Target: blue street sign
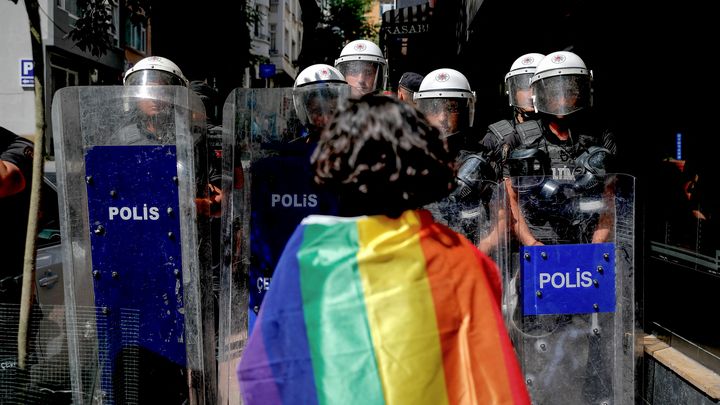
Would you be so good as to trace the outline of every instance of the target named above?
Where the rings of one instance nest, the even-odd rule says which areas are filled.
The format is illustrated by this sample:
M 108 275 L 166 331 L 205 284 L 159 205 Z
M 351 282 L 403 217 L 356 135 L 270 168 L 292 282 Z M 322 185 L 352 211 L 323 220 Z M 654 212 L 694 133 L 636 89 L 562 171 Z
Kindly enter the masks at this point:
M 20 81 L 21 87 L 34 87 L 34 64 L 32 59 L 20 59 Z
M 538 246 L 526 246 L 522 248 L 520 254 L 522 285 L 523 315 L 577 314 L 615 311 L 615 248 L 613 243 L 597 244 L 552 245 Z
M 269 78 L 275 75 L 276 71 L 276 66 L 273 64 L 260 64 L 259 67 L 259 76 L 262 78 Z

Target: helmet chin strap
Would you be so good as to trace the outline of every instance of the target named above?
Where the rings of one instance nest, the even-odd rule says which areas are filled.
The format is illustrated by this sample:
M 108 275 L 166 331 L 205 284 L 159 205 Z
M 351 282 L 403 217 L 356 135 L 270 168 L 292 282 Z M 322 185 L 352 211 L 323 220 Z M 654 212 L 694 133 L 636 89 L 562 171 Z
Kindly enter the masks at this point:
M 447 139 L 453 136 L 461 133 L 461 131 L 457 131 L 452 133 L 443 135 L 440 136 L 440 139 Z
M 534 111 L 526 111 L 523 109 L 519 107 L 514 107 L 515 112 L 516 116 L 522 119 L 522 121 L 518 120 L 520 122 L 524 122 L 538 119 L 538 113 Z

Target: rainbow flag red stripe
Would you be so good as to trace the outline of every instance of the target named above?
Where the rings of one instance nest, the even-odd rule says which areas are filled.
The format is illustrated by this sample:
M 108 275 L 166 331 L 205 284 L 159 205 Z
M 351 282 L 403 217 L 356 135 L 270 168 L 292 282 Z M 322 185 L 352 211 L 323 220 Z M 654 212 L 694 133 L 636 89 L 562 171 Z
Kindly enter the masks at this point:
M 429 212 L 406 211 L 398 220 L 381 216 L 350 218 L 312 216 L 305 219 L 292 236 L 280 260 L 254 329 L 237 370 L 242 393 L 246 404 L 519 404 L 530 403 L 521 373 L 500 313 L 500 280 L 495 264 L 464 238 L 433 221 Z

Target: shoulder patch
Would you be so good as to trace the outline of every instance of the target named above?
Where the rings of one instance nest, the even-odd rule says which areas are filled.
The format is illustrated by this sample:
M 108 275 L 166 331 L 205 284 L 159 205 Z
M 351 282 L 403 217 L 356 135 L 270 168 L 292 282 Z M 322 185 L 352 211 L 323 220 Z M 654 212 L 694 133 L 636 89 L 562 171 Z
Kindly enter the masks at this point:
M 33 159 L 34 155 L 34 149 L 32 146 L 28 146 L 24 149 L 23 153 L 25 157 L 29 159 Z

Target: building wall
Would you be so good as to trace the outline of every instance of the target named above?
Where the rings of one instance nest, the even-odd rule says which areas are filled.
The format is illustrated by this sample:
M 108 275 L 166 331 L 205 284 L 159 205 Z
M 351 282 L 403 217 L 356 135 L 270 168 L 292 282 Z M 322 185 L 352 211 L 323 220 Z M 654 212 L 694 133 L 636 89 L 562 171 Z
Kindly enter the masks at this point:
M 676 404 L 717 405 L 718 402 L 709 397 L 704 393 L 700 391 L 686 381 L 677 374 L 652 358 L 646 355 L 645 359 L 646 365 L 644 372 L 643 391 L 641 395 L 644 404 Z M 642 382 L 635 382 L 639 384 Z
M 297 74 L 297 68 L 293 66 L 293 62 L 297 59 L 300 51 L 303 29 L 300 12 L 300 6 L 298 0 L 270 0 L 270 14 L 267 22 L 275 26 L 274 36 L 275 40 L 274 42 L 275 48 L 273 48 L 271 39 L 270 62 L 276 65 L 276 76 L 274 80 L 279 86 L 287 86 L 292 84 Z M 273 35 L 271 31 L 268 35 Z
M 9 1 L 0 1 L 0 125 L 20 135 L 33 137 L 34 133 L 35 122 L 34 107 L 34 93 L 33 88 L 23 88 L 20 83 L 20 59 L 32 60 L 32 56 L 28 20 L 24 2 L 13 3 Z
M 44 95 L 46 108 L 45 113 L 47 127 L 45 151 L 52 155 L 51 105 L 54 92 L 68 85 L 117 84 L 124 67 L 124 55 L 122 50 L 118 47 L 112 49 L 106 54 L 98 58 L 80 50 L 73 42 L 65 37 L 77 19 L 58 5 L 56 0 L 39 0 L 45 68 L 43 74 L 45 81 Z M 20 84 L 20 59 L 32 59 L 32 53 L 27 15 L 24 2 L 13 3 L 9 1 L 0 1 L 0 47 L 1 51 L 0 64 L 0 124 L 21 135 L 34 135 L 35 117 L 34 95 L 33 88 L 23 88 Z M 118 36 L 121 44 L 122 26 L 118 24 Z

